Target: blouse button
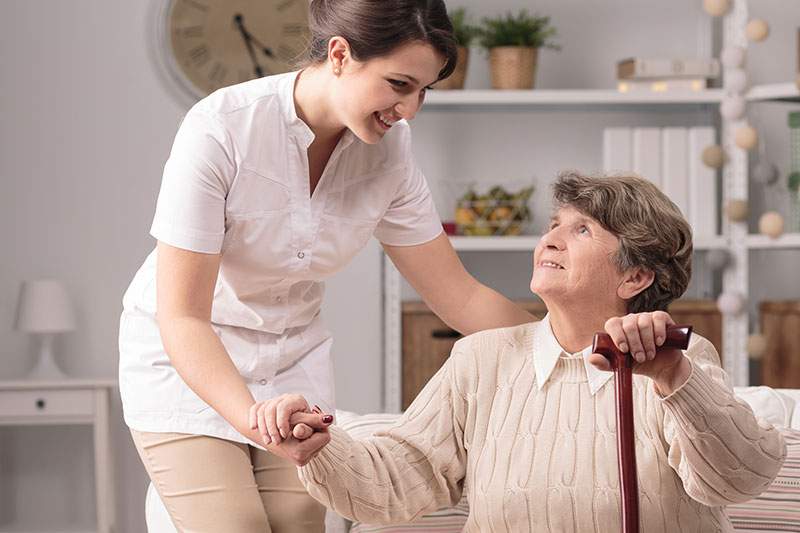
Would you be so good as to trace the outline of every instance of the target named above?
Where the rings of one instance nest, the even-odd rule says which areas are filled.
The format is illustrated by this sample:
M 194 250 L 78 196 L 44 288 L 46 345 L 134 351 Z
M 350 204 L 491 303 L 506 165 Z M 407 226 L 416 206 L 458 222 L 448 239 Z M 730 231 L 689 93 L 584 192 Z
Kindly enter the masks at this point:
M 262 386 L 267 384 L 267 380 L 263 379 L 262 378 L 259 382 Z
M 301 252 L 298 252 L 297 256 L 299 259 L 303 259 L 305 255 L 304 252 L 300 251 Z

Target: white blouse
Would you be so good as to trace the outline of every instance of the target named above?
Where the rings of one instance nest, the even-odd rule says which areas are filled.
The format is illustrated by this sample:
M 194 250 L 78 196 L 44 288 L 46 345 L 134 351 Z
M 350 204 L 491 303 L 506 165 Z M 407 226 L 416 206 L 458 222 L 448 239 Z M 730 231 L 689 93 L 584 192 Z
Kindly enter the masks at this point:
M 297 116 L 294 101 L 294 87 L 298 72 L 263 78 L 219 90 L 196 104 L 188 113 L 180 127 L 165 168 L 151 233 L 157 240 L 182 249 L 222 256 L 212 307 L 212 324 L 257 401 L 285 393 L 299 393 L 328 410 L 334 410 L 330 348 L 332 340 L 319 315 L 326 279 L 344 267 L 373 235 L 384 244 L 401 246 L 422 244 L 436 238 L 443 230 L 424 177 L 413 161 L 409 124 L 400 120 L 376 145 L 367 145 L 347 131 L 338 143 L 312 196 L 310 190 L 307 151 L 315 135 Z M 133 430 L 203 434 L 245 442 L 244 438 L 189 389 L 171 365 L 161 343 L 157 324 L 155 279 L 157 250 L 152 250 L 124 295 L 120 331 L 120 357 L 119 378 L 126 422 Z

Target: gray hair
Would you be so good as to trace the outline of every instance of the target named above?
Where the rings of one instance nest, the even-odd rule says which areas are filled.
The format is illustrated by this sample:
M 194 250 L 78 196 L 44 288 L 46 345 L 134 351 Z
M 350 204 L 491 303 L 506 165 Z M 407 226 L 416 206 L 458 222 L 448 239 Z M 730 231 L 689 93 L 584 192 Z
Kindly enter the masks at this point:
M 553 186 L 555 208 L 571 206 L 583 214 L 592 218 L 619 239 L 620 247 L 613 260 L 620 272 L 636 267 L 640 267 L 654 273 L 654 280 L 652 284 L 627 302 L 628 313 L 649 312 L 666 309 L 669 304 L 683 294 L 688 286 L 691 276 L 693 246 L 691 228 L 675 204 L 651 182 L 634 174 L 622 174 L 606 176 L 588 176 L 575 171 L 561 172 Z

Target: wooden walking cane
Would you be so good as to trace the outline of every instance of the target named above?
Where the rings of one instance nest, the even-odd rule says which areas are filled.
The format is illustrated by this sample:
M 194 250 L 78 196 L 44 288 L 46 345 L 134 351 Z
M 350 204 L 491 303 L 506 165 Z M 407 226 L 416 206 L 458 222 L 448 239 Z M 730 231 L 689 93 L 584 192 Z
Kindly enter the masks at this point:
M 633 359 L 630 353 L 623 353 L 619 351 L 609 335 L 605 333 L 596 333 L 593 342 L 592 351 L 606 357 L 610 362 L 615 378 L 615 391 L 618 461 L 621 497 L 622 533 L 639 533 L 639 507 L 635 450 L 632 390 L 632 375 Z M 688 346 L 693 326 L 676 326 L 667 327 L 666 340 L 660 348 L 667 347 L 685 350 Z

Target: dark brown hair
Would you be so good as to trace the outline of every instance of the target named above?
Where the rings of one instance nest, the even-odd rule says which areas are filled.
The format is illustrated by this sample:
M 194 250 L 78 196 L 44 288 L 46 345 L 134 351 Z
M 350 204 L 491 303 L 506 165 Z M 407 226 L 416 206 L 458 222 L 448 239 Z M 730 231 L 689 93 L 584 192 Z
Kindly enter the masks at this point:
M 311 36 L 307 59 L 310 64 L 326 62 L 328 43 L 333 36 L 341 36 L 348 41 L 353 59 L 360 62 L 389 54 L 398 47 L 413 41 L 417 41 L 429 44 L 446 58 L 447 62 L 439 74 L 439 80 L 447 77 L 454 71 L 457 55 L 457 47 L 452 26 L 443 0 L 312 0 L 309 21 Z
M 668 304 L 685 292 L 691 278 L 693 246 L 691 228 L 675 204 L 651 182 L 636 175 L 626 174 L 606 176 L 589 176 L 570 171 L 559 174 L 554 186 L 554 198 L 556 207 L 570 206 L 593 219 L 619 239 L 620 247 L 614 259 L 620 273 L 636 266 L 654 272 L 654 280 L 652 284 L 627 302 L 628 313 L 633 313 L 666 310 Z

